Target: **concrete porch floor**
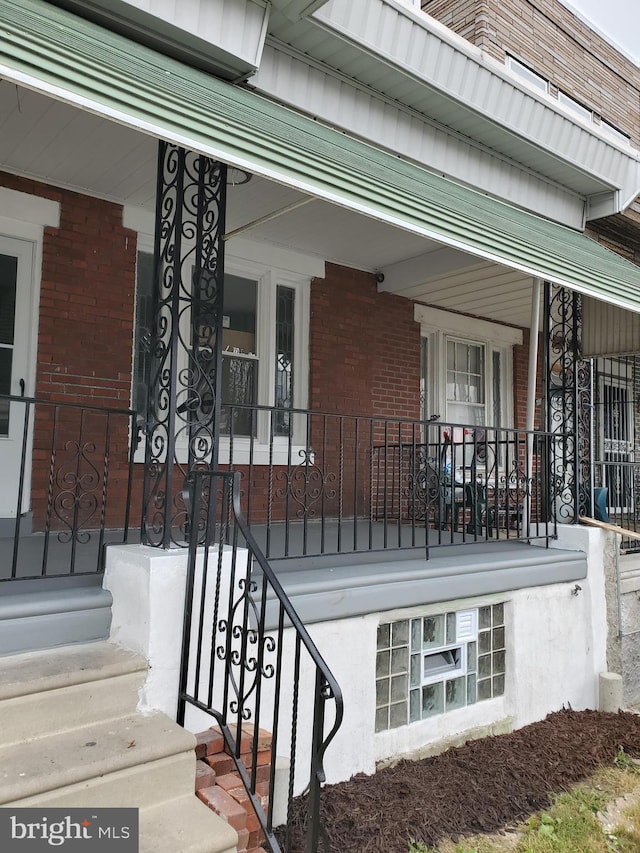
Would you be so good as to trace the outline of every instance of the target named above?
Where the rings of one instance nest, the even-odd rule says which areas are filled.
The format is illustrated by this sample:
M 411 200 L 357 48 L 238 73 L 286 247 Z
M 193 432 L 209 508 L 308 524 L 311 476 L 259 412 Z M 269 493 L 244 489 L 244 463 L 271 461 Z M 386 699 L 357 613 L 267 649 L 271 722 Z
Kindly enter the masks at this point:
M 476 561 L 484 552 L 490 560 L 497 547 L 504 554 L 506 549 L 535 548 L 537 554 L 545 543 L 544 537 L 537 540 L 538 545 L 531 545 L 518 541 L 515 531 L 508 531 L 513 536 L 487 539 L 485 529 L 478 536 L 472 532 L 428 529 L 414 525 L 348 519 L 339 524 L 335 520 L 285 523 L 279 522 L 270 525 L 252 525 L 251 530 L 258 544 L 271 561 L 282 561 L 282 567 L 292 558 L 292 562 L 310 567 L 315 559 L 320 558 L 323 565 L 338 564 L 348 555 L 351 563 L 365 563 L 403 559 L 426 561 L 426 544 L 428 539 L 429 563 L 448 554 L 458 554 L 461 559 L 473 554 Z M 48 534 L 34 532 L 20 537 L 17 550 L 17 578 L 56 577 L 71 574 L 97 574 L 100 570 L 101 541 L 98 531 L 83 531 L 82 541 L 68 542 L 55 531 Z M 10 579 L 14 553 L 13 537 L 0 537 L 0 580 Z M 123 530 L 105 530 L 102 545 L 123 544 Z M 139 529 L 129 531 L 128 544 L 137 544 L 140 540 Z

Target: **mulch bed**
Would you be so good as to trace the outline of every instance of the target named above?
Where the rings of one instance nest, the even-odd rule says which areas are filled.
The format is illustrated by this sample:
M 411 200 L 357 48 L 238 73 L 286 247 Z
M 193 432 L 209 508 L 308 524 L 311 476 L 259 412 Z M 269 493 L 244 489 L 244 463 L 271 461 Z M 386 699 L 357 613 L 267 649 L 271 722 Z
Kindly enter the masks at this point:
M 345 782 L 325 787 L 321 797 L 321 815 L 328 834 L 331 853 L 370 853 L 407 853 L 410 837 L 433 846 L 442 838 L 492 832 L 526 818 L 534 812 L 548 806 L 553 794 L 569 788 L 593 773 L 598 766 L 611 763 L 621 747 L 631 757 L 640 757 L 640 715 L 628 713 L 609 714 L 593 711 L 575 711 L 568 709 L 550 715 L 544 720 L 509 734 L 487 737 L 420 761 L 404 760 L 371 776 L 360 774 Z M 306 798 L 300 797 L 294 803 L 288 848 L 283 842 L 283 850 L 299 853 L 305 852 Z

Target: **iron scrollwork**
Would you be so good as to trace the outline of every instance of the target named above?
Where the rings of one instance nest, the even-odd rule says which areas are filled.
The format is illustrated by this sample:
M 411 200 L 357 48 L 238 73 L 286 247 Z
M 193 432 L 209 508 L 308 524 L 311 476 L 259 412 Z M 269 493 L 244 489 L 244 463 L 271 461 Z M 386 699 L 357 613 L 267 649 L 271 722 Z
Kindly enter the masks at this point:
M 144 497 L 142 529 L 144 543 L 166 547 L 183 543 L 189 536 L 189 508 L 184 498 L 184 484 L 191 470 L 199 466 L 214 466 L 218 442 L 220 362 L 224 265 L 223 246 L 226 179 L 226 165 L 168 143 L 160 142 L 154 261 L 154 323 L 149 364 Z
M 276 480 L 284 481 L 284 485 L 275 491 L 277 498 L 282 499 L 289 496 L 297 506 L 296 513 L 297 518 L 315 518 L 316 510 L 323 500 L 332 500 L 336 498 L 337 491 L 332 485 L 338 479 L 334 472 L 324 472 L 315 460 L 315 455 L 313 451 L 307 448 L 299 451 L 301 461 L 295 466 L 277 473 Z
M 96 516 L 99 510 L 103 479 L 92 458 L 97 461 L 99 457 L 95 442 L 89 441 L 69 440 L 64 443 L 63 452 L 53 459 L 60 463 L 61 454 L 65 460 L 52 475 L 49 498 L 52 511 L 47 514 L 49 525 L 53 516 L 64 528 L 57 533 L 57 539 L 62 543 L 69 543 L 75 541 L 80 544 L 85 544 L 91 540 L 90 528 L 97 526 L 99 521 Z
M 216 644 L 215 651 L 217 658 L 225 663 L 225 674 L 229 692 L 228 709 L 231 714 L 238 715 L 245 721 L 250 721 L 253 715 L 252 700 L 258 689 L 261 679 L 271 679 L 276 674 L 275 659 L 273 663 L 267 660 L 267 655 L 272 655 L 276 650 L 276 639 L 271 635 L 262 633 L 256 626 L 261 624 L 259 609 L 256 603 L 256 594 L 260 589 L 250 573 L 237 581 L 237 590 L 229 589 L 229 599 L 228 617 L 217 621 L 217 632 L 223 641 Z
M 547 283 L 545 294 L 547 388 L 547 429 L 554 434 L 549 463 L 549 496 L 552 510 L 559 522 L 571 522 L 590 510 L 590 453 L 591 365 L 582 358 L 581 334 L 582 326 L 582 309 L 581 296 L 576 292 Z

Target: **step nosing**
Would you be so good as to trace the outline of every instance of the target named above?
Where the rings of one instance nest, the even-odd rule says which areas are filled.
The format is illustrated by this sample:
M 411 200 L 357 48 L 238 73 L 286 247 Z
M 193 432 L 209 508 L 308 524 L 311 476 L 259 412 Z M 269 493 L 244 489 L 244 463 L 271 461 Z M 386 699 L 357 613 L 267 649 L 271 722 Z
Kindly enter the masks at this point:
M 59 649 L 41 650 L 0 657 L 0 700 L 46 691 L 80 685 L 143 672 L 148 668 L 148 662 L 139 654 L 104 641 L 73 646 L 66 646 Z
M 15 744 L 0 747 L 0 768 L 37 768 L 28 776 L 0 770 L 0 804 L 50 792 L 138 766 L 148 766 L 193 750 L 194 744 L 193 736 L 184 730 L 177 728 L 174 722 L 162 714 L 150 716 L 130 715 L 78 727 L 70 731 L 48 734 Z M 95 746 L 99 747 L 94 761 L 91 752 L 82 753 L 84 749 L 92 750 Z
M 116 671 L 108 673 L 98 670 L 87 672 L 87 677 L 80 679 L 74 678 L 63 680 L 57 677 L 34 679 L 21 683 L 17 682 L 0 688 L 0 701 L 32 696 L 41 694 L 45 697 L 58 691 L 63 691 L 68 688 L 80 687 L 106 682 L 116 682 L 122 679 L 140 677 L 148 669 L 147 665 L 124 671 Z

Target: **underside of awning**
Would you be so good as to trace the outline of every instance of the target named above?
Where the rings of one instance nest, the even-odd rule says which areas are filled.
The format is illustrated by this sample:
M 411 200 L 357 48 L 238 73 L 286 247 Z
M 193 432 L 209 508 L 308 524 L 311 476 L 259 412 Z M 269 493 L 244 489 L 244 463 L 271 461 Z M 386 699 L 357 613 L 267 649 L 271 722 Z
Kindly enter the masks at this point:
M 1 26 L 0 75 L 9 79 L 152 135 L 175 142 L 356 211 L 471 254 L 581 292 L 634 312 L 640 312 L 640 268 L 577 232 L 505 204 L 310 119 L 241 87 L 233 86 L 101 28 L 41 0 L 4 0 Z
M 640 352 L 640 315 L 636 313 L 632 314 L 613 305 L 608 304 L 604 305 L 591 298 L 586 298 L 583 302 L 582 314 L 583 322 L 583 331 L 582 335 L 583 353 L 584 357 L 623 355 L 635 354 Z

